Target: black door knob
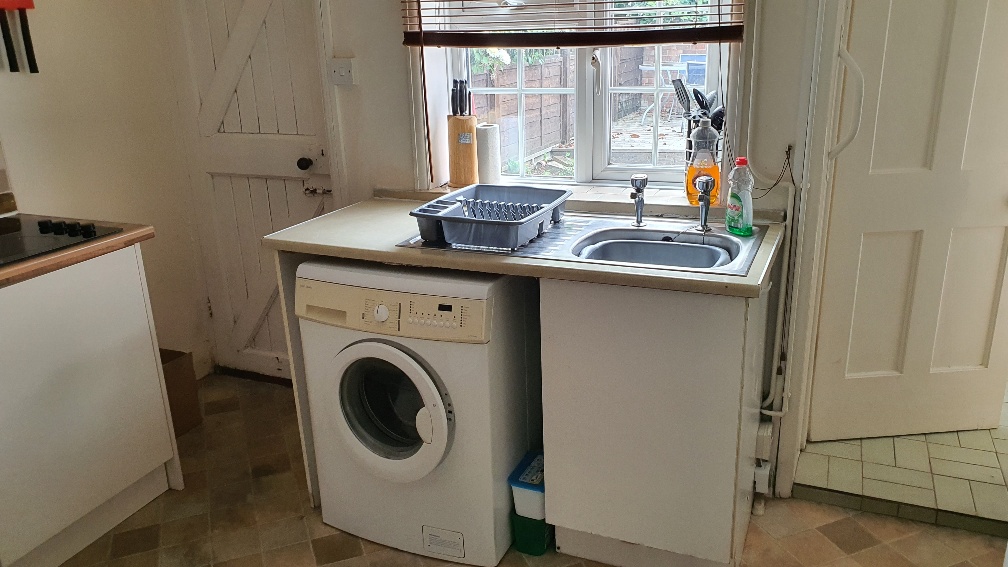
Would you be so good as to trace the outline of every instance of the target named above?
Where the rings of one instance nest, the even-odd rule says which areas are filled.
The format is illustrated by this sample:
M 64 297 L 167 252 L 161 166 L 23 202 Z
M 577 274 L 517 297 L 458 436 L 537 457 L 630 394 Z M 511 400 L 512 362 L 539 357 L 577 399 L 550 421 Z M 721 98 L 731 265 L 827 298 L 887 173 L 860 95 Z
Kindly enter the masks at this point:
M 297 160 L 296 164 L 299 170 L 306 171 L 311 168 L 314 162 L 311 158 L 306 157 L 302 157 Z

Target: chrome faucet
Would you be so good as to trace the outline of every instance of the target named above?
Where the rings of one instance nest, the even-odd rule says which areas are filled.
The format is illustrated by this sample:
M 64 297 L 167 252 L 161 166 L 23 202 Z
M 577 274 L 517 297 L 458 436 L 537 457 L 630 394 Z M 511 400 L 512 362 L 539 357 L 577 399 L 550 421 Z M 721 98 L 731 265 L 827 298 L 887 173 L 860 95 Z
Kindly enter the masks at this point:
M 629 198 L 635 202 L 635 208 L 636 220 L 632 225 L 636 227 L 646 226 L 642 219 L 644 204 L 644 190 L 647 186 L 648 178 L 647 174 L 632 174 L 630 181 L 633 188 Z
M 710 176 L 704 175 L 696 178 L 692 181 L 699 194 L 698 198 L 700 210 L 700 224 L 696 229 L 706 234 L 712 230 L 708 223 L 708 219 L 711 202 L 711 194 L 715 185 L 715 180 Z

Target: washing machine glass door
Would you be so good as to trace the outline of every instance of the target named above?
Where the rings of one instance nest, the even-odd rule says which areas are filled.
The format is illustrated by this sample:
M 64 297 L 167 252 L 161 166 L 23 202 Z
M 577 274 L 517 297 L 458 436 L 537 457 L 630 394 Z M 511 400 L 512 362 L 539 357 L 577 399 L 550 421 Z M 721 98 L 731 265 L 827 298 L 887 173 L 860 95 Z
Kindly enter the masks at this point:
M 442 395 L 428 372 L 407 353 L 384 342 L 365 341 L 348 346 L 335 357 L 333 377 L 339 382 L 333 389 L 340 412 L 331 412 L 346 443 L 359 462 L 379 477 L 398 482 L 411 482 L 424 477 L 436 468 L 446 455 L 449 438 L 449 419 Z

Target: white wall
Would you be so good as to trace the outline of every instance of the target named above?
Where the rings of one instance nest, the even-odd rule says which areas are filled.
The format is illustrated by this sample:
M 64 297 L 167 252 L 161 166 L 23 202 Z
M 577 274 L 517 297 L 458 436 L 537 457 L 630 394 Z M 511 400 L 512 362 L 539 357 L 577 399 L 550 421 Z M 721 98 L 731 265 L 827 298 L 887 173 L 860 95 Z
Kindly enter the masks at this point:
M 337 89 L 351 199 L 355 201 L 370 197 L 372 188 L 412 189 L 416 184 L 410 73 L 408 51 L 403 45 L 399 2 L 366 0 L 328 0 L 331 14 L 332 56 L 353 57 L 359 85 Z M 805 23 L 807 10 L 815 11 L 816 0 L 761 0 L 760 5 L 760 42 L 757 51 L 755 93 L 749 151 L 751 161 L 761 176 L 775 179 L 782 166 L 785 146 L 800 142 L 804 126 L 801 85 L 803 53 L 806 46 Z M 757 203 L 759 208 L 785 208 L 789 189 L 785 184 Z
M 388 0 L 327 0 L 331 14 L 330 57 L 354 57 L 355 86 L 335 88 L 344 154 L 345 177 L 352 202 L 369 198 L 374 188 L 413 190 L 416 186 L 412 91 L 408 49 L 402 45 L 401 2 Z
M 29 15 L 41 73 L 37 75 L 0 73 L 0 137 L 5 153 L 10 181 L 21 211 L 154 225 L 157 237 L 142 245 L 160 346 L 194 352 L 198 370 L 209 368 L 209 344 L 205 292 L 190 202 L 190 186 L 179 137 L 175 88 L 165 65 L 167 41 L 163 35 L 180 28 L 167 19 L 173 13 L 160 2 L 138 2 L 134 0 L 40 0 Z

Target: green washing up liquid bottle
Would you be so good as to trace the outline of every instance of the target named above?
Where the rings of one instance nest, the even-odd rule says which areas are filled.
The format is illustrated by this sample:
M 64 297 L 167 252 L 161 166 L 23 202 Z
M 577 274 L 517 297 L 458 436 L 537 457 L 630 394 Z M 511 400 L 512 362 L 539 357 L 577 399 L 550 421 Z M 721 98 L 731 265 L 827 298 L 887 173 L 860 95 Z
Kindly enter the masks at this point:
M 747 157 L 738 157 L 735 161 L 735 166 L 729 174 L 728 183 L 729 196 L 726 209 L 726 227 L 729 232 L 741 236 L 751 236 L 753 232 L 753 214 L 752 191 L 754 184 L 754 179 L 748 167 Z

